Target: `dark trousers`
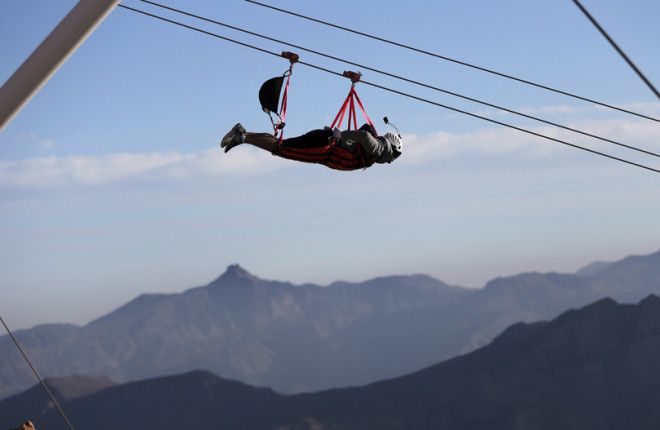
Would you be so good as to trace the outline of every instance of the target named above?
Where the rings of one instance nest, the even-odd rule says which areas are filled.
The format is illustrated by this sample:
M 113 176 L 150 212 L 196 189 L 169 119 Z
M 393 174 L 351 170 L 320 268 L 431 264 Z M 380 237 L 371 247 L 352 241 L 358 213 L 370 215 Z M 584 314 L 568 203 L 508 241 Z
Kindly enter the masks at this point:
M 324 146 L 328 144 L 328 139 L 332 137 L 332 130 L 317 129 L 319 130 L 313 130 L 300 136 L 282 140 L 282 147 L 299 148 L 312 148 Z

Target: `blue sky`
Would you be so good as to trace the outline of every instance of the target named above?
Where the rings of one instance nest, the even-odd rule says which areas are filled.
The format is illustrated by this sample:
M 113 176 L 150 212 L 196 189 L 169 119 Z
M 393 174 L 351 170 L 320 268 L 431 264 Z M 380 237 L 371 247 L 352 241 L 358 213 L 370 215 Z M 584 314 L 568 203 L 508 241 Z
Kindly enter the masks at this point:
M 362 86 L 357 88 L 373 119 L 388 115 L 405 133 L 406 153 L 395 164 L 347 174 L 278 159 L 244 146 L 225 156 L 216 149 L 217 140 L 238 120 L 253 131 L 268 131 L 269 122 L 258 106 L 257 91 L 261 82 L 284 71 L 285 61 L 117 9 L 94 33 L 0 135 L 0 233 L 1 313 L 20 328 L 47 321 L 85 322 L 143 292 L 171 292 L 206 283 L 236 261 L 262 277 L 324 284 L 337 279 L 360 280 L 383 274 L 424 272 L 454 284 L 478 287 L 492 277 L 529 270 L 570 272 L 589 262 L 660 249 L 660 189 L 657 175 Z M 660 117 L 660 104 L 569 1 L 501 1 L 317 2 L 290 0 L 276 3 L 282 6 Z M 660 152 L 660 125 L 632 117 L 606 112 L 578 102 L 275 13 L 238 0 L 185 2 L 169 0 L 167 4 L 510 107 Z M 660 40 L 658 1 L 584 1 L 594 14 L 655 84 L 660 85 L 660 59 L 653 41 Z M 0 80 L 5 81 L 76 1 L 6 0 L 0 3 Z M 329 123 L 348 89 L 347 81 L 297 66 L 291 89 L 287 135 L 294 135 Z M 658 167 L 657 161 L 441 95 L 367 73 L 364 78 L 470 111 L 477 112 Z M 277 51 L 286 48 L 184 18 L 189 23 Z M 303 54 L 303 59 L 341 72 L 345 65 Z M 133 0 L 124 3 L 162 13 Z

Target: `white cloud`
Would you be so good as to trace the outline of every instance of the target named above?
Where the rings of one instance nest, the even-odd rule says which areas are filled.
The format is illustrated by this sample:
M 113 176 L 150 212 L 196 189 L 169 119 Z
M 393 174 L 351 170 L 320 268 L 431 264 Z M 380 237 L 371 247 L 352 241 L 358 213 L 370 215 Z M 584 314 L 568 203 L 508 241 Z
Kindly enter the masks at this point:
M 51 139 L 42 139 L 38 141 L 38 144 L 41 148 L 46 149 L 53 149 L 55 146 L 55 144 L 53 140 Z
M 14 161 L 0 162 L 0 188 L 45 188 L 74 185 L 85 186 L 96 186 L 138 177 L 154 181 L 162 181 L 188 179 L 197 176 L 220 176 L 224 174 L 254 174 L 281 168 L 284 164 L 273 161 L 273 156 L 265 152 L 253 150 L 235 151 L 228 157 L 216 148 L 196 153 L 184 154 L 179 152 L 125 153 L 102 156 L 90 156 L 48 157 Z
M 462 155 L 478 155 L 485 156 L 509 153 L 529 157 L 538 157 L 549 156 L 568 149 L 562 144 L 507 128 L 494 128 L 466 133 L 454 133 L 438 132 L 425 135 L 412 135 L 404 136 L 406 152 L 402 162 L 415 164 L 437 159 L 444 159 Z M 660 126 L 644 120 L 601 120 L 599 121 L 587 121 L 568 125 L 574 128 L 630 145 L 634 145 L 660 153 Z M 637 158 L 637 153 L 631 151 L 625 154 L 619 152 L 619 148 L 611 144 L 567 131 L 548 126 L 527 128 L 534 132 L 607 153 L 617 153 L 627 158 Z
M 280 159 L 258 149 L 246 147 L 237 149 L 227 156 L 216 148 L 189 154 L 178 152 L 124 153 L 101 156 L 80 156 L 58 157 L 54 156 L 16 161 L 0 161 L 0 188 L 48 188 L 66 186 L 95 186 L 132 179 L 138 179 L 155 182 L 178 181 L 203 177 L 215 177 L 228 174 L 255 175 L 292 166 L 296 163 Z M 460 133 L 437 132 L 425 135 L 404 135 L 405 152 L 398 163 L 409 164 L 429 163 L 435 160 L 464 156 L 475 156 L 486 157 L 506 154 L 527 159 L 534 158 L 546 158 L 577 152 L 560 144 L 505 128 L 492 128 L 474 132 Z M 645 120 L 602 120 L 576 123 L 571 126 L 599 135 L 656 151 L 660 151 L 660 127 Z M 624 154 L 612 145 L 572 133 L 547 126 L 531 129 L 537 132 L 602 151 L 634 159 L 638 154 L 628 152 Z

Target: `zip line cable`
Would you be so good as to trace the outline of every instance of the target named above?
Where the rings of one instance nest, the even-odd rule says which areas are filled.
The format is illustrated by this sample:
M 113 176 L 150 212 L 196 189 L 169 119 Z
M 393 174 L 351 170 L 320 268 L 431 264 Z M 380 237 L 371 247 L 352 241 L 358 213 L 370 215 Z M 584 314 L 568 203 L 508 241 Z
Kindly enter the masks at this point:
M 433 105 L 440 107 L 480 119 L 519 131 L 535 136 L 543 138 L 594 154 L 641 168 L 660 174 L 660 170 L 608 154 L 572 143 L 567 141 L 552 137 L 504 122 L 492 119 L 476 114 L 455 108 L 417 96 L 367 81 L 361 80 L 363 84 L 378 88 L 396 94 Z
M 660 93 L 649 80 L 634 63 L 618 45 L 607 32 L 590 13 L 578 0 L 572 0 L 575 4 L 596 28 L 606 39 L 610 44 L 626 62 L 655 95 L 660 100 Z
M 484 72 L 556 93 L 598 105 L 604 107 L 660 123 L 660 119 L 632 111 L 609 104 L 552 87 L 509 74 L 473 64 L 433 52 L 364 32 L 298 13 L 257 1 L 253 0 L 244 0 L 244 1 L 290 15 L 338 29 L 369 38 L 388 44 L 447 61 Z
M 367 81 L 361 80 L 360 82 L 366 85 L 439 107 L 486 121 L 559 143 L 597 155 L 657 173 L 660 173 L 658 169 L 585 147 L 539 133 L 507 123 L 469 112 L 433 101 L 401 91 Z M 177 21 L 161 16 L 125 5 L 119 4 L 117 6 L 158 20 L 179 26 L 245 47 L 280 58 L 281 54 L 246 43 Z M 298 61 L 299 64 L 337 76 L 344 77 L 343 74 L 320 66 L 302 61 Z
M 654 152 L 606 138 L 574 128 L 501 106 L 438 87 L 371 67 L 315 50 L 311 49 L 289 42 L 264 35 L 216 20 L 195 14 L 149 0 L 140 0 L 141 2 L 197 19 L 218 25 L 227 28 L 267 40 L 278 43 L 340 62 L 354 66 L 413 84 L 419 86 L 503 111 L 516 115 L 570 131 L 622 147 L 660 158 L 660 154 Z
M 38 380 L 40 384 L 53 404 L 59 412 L 59 413 L 65 421 L 70 430 L 75 430 L 71 422 L 62 408 L 55 398 L 46 384 L 37 371 L 35 367 L 23 349 L 6 323 L 0 315 L 0 321 L 4 327 L 14 344 L 24 359 L 27 363 Z

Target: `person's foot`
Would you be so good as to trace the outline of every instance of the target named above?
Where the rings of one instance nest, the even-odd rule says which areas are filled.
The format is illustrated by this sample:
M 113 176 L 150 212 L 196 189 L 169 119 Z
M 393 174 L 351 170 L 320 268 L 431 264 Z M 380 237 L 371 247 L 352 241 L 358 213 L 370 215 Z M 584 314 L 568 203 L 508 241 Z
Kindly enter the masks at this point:
M 220 147 L 225 149 L 225 152 L 227 152 L 232 148 L 242 143 L 242 139 L 241 135 L 247 131 L 243 127 L 239 122 L 221 139 Z

